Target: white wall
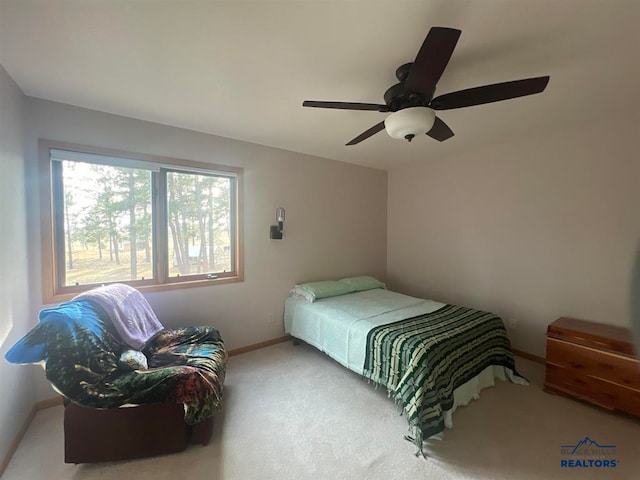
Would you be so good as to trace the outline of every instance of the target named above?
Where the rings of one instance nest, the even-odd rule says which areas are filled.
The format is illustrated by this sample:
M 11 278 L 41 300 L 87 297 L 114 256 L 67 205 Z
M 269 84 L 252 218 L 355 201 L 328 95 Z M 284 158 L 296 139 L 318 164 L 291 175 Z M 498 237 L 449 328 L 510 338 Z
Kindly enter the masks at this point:
M 558 130 L 555 134 L 530 133 L 519 141 L 489 146 L 455 158 L 429 159 L 389 172 L 388 227 L 388 282 L 390 286 L 420 296 L 492 311 L 519 322 L 509 333 L 516 348 L 541 356 L 545 355 L 545 333 L 548 323 L 563 315 L 618 325 L 628 325 L 630 305 L 630 276 L 640 237 L 640 162 L 638 157 L 639 119 L 636 113 L 625 117 L 621 111 L 617 123 L 604 125 L 597 122 Z
M 23 139 L 23 103 L 25 97 L 0 64 L 0 223 L 1 227 L 0 242 L 0 357 L 0 384 L 2 388 L 2 399 L 0 403 L 0 460 L 6 456 L 13 440 L 22 426 L 34 404 L 35 396 L 34 370 L 40 367 L 12 365 L 3 360 L 6 351 L 35 324 L 29 304 L 29 293 L 26 225 L 27 214 L 25 201 Z
M 283 335 L 282 314 L 284 300 L 294 283 L 364 273 L 386 278 L 386 214 L 387 176 L 386 172 L 233 140 L 41 100 L 27 98 L 27 154 L 30 177 L 29 190 L 30 224 L 29 247 L 33 255 L 32 276 L 39 279 L 40 270 L 39 217 L 37 189 L 37 142 L 39 138 L 237 166 L 244 168 L 244 282 L 148 294 L 147 298 L 165 326 L 208 324 L 217 326 L 230 349 L 252 344 Z M 279 241 L 269 239 L 269 226 L 275 222 L 275 209 L 280 206 L 286 207 L 285 238 Z M 49 387 L 42 381 L 38 391 L 40 399 L 52 396 Z M 34 305 L 41 301 L 41 287 L 36 283 L 32 287 Z M 267 323 L 269 314 L 273 314 L 275 322 Z

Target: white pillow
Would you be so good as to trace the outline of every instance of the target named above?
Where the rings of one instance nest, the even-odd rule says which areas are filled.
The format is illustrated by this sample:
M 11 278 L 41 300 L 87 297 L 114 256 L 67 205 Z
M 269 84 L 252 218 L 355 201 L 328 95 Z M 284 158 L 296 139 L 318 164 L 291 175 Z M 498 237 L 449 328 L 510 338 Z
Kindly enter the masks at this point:
M 310 292 L 298 286 L 295 286 L 290 292 L 291 295 L 297 295 L 302 297 L 309 302 L 314 302 L 315 300 L 315 296 Z

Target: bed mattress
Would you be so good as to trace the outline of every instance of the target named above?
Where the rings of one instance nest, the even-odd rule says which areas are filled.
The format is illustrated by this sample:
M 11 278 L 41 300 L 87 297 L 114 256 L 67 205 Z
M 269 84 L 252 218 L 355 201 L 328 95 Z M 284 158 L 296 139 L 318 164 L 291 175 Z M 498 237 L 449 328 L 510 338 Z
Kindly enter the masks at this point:
M 350 370 L 362 375 L 365 359 L 367 334 L 374 327 L 435 311 L 444 306 L 443 303 L 413 297 L 382 289 L 375 289 L 322 299 L 312 303 L 297 294 L 286 298 L 284 317 L 286 333 L 300 339 L 324 352 Z

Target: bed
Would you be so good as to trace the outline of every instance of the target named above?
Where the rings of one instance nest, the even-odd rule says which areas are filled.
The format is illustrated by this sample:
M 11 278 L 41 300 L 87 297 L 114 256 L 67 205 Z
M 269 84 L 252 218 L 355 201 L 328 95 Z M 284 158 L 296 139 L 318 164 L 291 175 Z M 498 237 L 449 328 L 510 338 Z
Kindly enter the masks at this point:
M 409 296 L 387 290 L 382 283 L 371 280 L 365 284 L 374 287 L 357 290 L 352 288 L 333 294 L 315 296 L 304 289 L 306 285 L 329 283 L 325 282 L 297 285 L 285 301 L 284 320 L 286 333 L 317 348 L 349 369 L 385 388 L 401 408 L 408 421 L 410 433 L 406 438 L 416 443 L 418 454 L 422 453 L 423 441 L 432 438 L 441 438 L 445 428 L 453 427 L 452 416 L 456 408 L 478 398 L 482 389 L 494 385 L 495 378 L 528 386 L 528 381 L 517 373 L 507 334 L 501 318 L 491 313 Z

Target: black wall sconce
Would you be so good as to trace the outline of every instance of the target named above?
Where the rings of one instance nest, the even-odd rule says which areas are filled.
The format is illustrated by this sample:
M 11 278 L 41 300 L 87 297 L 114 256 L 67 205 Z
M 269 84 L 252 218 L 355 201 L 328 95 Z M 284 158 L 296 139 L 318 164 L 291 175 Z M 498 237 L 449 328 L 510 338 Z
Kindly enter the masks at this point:
M 285 218 L 285 210 L 282 206 L 276 209 L 276 215 L 277 225 L 270 225 L 270 239 L 283 239 L 283 225 Z

